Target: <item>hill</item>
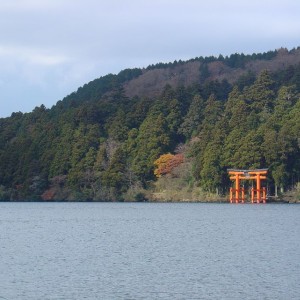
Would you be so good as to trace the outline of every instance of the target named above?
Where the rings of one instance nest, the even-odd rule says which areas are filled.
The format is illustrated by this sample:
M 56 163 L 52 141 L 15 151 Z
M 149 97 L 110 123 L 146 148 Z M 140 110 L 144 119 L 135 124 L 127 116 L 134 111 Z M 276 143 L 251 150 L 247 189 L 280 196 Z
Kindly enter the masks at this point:
M 109 74 L 84 85 L 51 108 L 37 107 L 30 113 L 14 113 L 8 118 L 0 119 L 0 200 L 46 200 L 105 201 L 142 201 L 146 199 L 173 200 L 191 200 L 216 199 L 227 193 L 230 183 L 226 172 L 227 168 L 269 168 L 268 187 L 269 193 L 283 192 L 295 186 L 299 182 L 300 168 L 300 47 L 289 51 L 285 49 L 250 55 L 234 54 L 228 57 L 199 57 L 185 62 L 181 61 L 166 64 L 160 63 L 141 69 L 126 69 L 115 75 Z

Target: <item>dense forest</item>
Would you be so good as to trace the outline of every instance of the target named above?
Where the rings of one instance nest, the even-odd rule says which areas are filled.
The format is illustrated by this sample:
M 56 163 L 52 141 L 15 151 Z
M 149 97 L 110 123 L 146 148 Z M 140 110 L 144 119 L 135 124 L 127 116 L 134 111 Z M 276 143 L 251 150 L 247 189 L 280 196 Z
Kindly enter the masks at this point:
M 111 201 L 187 200 L 218 199 L 228 193 L 230 183 L 227 173 L 228 168 L 269 168 L 267 184 L 269 195 L 299 188 L 300 176 L 300 48 L 288 51 L 284 49 L 253 55 L 234 54 L 228 57 L 197 58 L 186 62 L 181 61 L 167 64 L 161 63 L 142 69 L 126 69 L 116 75 L 110 74 L 99 78 L 81 87 L 48 110 L 43 104 L 29 113 L 15 112 L 10 117 L 0 119 L 0 200 L 36 200 Z M 152 81 L 163 86 L 154 93 L 148 92 L 150 74 Z M 166 81 L 156 80 L 165 75 Z M 194 74 L 192 80 L 188 70 Z

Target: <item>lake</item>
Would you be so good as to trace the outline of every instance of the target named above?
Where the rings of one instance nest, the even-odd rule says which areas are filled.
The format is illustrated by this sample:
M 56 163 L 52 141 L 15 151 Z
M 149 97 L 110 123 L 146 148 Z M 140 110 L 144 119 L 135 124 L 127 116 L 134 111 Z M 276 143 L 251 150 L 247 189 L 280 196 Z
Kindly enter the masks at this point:
M 21 299 L 110 299 L 273 299 L 300 299 L 300 205 L 260 204 L 149 203 L 0 203 L 0 299 L 16 300 Z

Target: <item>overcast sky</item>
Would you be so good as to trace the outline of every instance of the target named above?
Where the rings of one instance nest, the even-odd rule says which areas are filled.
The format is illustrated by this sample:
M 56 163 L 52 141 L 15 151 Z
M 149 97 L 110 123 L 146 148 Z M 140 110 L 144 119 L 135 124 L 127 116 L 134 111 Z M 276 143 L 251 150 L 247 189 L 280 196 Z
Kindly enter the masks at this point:
M 145 67 L 153 63 L 190 59 L 194 57 L 238 53 L 257 53 L 284 47 L 290 49 L 300 46 L 300 0 L 294 0 L 204 0 L 31 0 L 0 0 L 0 117 L 5 117 L 16 111 L 28 112 L 42 104 L 49 108 L 64 97 L 91 80 L 110 73 L 117 73 L 123 69 L 135 67 Z

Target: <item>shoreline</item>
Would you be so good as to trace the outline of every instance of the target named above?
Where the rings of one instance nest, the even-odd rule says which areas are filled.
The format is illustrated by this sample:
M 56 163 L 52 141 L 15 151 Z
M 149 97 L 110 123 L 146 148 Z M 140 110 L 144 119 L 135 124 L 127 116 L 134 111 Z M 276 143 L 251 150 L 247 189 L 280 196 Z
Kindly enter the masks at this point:
M 269 204 L 300 204 L 300 200 L 296 199 L 290 199 L 282 198 L 284 199 L 267 201 L 266 203 L 251 203 L 251 201 L 245 201 L 244 203 L 238 202 L 240 203 L 230 203 L 228 199 L 206 200 L 169 200 L 157 199 L 153 200 L 153 199 L 141 201 L 104 201 L 98 200 L 100 201 L 82 200 L 78 201 L 78 200 L 26 200 L 1 200 L 0 203 L 56 203 L 192 203 L 215 204 Z

